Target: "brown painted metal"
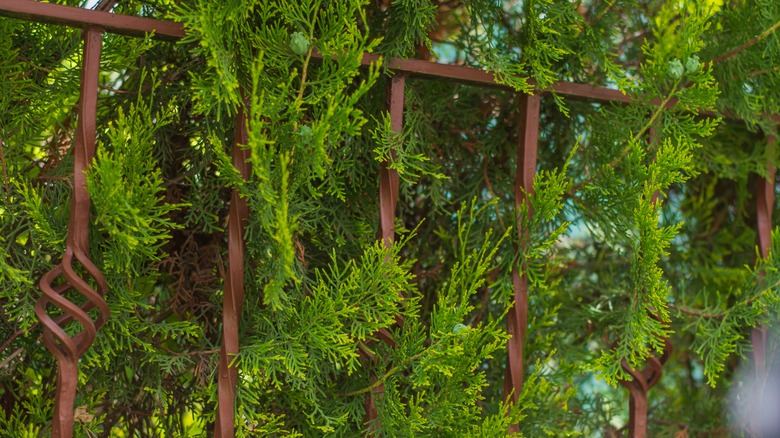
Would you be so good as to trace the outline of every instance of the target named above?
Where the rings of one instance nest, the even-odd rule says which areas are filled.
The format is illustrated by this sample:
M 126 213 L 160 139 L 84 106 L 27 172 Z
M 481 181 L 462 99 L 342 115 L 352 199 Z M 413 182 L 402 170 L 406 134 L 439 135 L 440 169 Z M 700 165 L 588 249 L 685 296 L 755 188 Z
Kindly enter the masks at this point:
M 393 245 L 395 238 L 394 227 L 395 213 L 397 206 L 400 180 L 397 170 L 390 168 L 388 162 L 383 162 L 380 166 L 379 191 L 380 222 L 378 232 L 378 238 L 382 240 L 385 246 L 389 248 Z M 388 106 L 392 130 L 400 135 L 403 129 L 403 119 L 406 73 L 396 73 L 391 77 L 388 92 Z M 379 384 L 366 397 L 364 422 L 372 425 L 368 430 L 369 436 L 377 430 L 379 425 L 375 423 L 377 416 L 376 399 L 384 394 L 384 385 Z M 392 346 L 395 342 L 388 329 L 381 329 L 372 336 Z M 391 158 L 396 158 L 395 150 L 391 150 Z M 403 319 L 396 317 L 396 323 L 401 324 Z M 372 381 L 376 382 L 376 376 L 372 376 Z
M 402 72 L 419 77 L 435 78 L 445 78 L 472 85 L 496 87 L 510 89 L 507 85 L 497 83 L 493 73 L 483 70 L 467 66 L 451 65 L 412 59 L 392 59 L 387 64 L 389 69 L 398 72 Z M 599 101 L 622 102 L 627 103 L 631 101 L 630 97 L 616 90 L 584 84 L 565 82 L 557 82 L 550 88 L 559 95 L 577 99 L 589 99 Z M 377 55 L 365 54 L 362 62 L 367 65 L 380 59 Z M 529 83 L 534 87 L 536 82 L 530 78 Z M 549 90 L 540 90 L 540 92 L 549 92 Z
M 179 23 L 117 14 L 96 10 L 90 10 L 30 0 L 3 0 L 0 4 L 0 14 L 14 18 L 79 27 L 94 26 L 101 26 L 108 32 L 133 36 L 143 36 L 154 31 L 155 38 L 167 40 L 176 40 L 185 37 L 184 27 Z M 411 76 L 452 80 L 473 85 L 496 87 L 510 89 L 507 85 L 497 83 L 495 77 L 491 72 L 467 66 L 451 65 L 413 59 L 393 59 L 388 62 L 388 68 L 398 73 L 404 73 Z M 550 90 L 538 90 L 542 93 L 547 93 L 551 90 L 562 96 L 577 99 L 585 99 L 606 102 L 620 102 L 629 103 L 632 98 L 617 90 L 585 84 L 566 82 L 557 82 L 551 86 Z M 365 54 L 362 60 L 363 65 L 368 65 L 380 59 L 379 55 Z M 321 59 L 322 55 L 315 51 L 312 56 L 316 59 Z M 529 84 L 536 85 L 531 78 Z
M 53 437 L 68 437 L 72 435 L 74 402 L 78 377 L 77 360 L 93 342 L 97 331 L 108 319 L 108 308 L 103 298 L 107 285 L 101 273 L 89 259 L 87 228 L 89 221 L 89 198 L 85 188 L 84 173 L 94 154 L 95 116 L 101 35 L 103 31 L 132 36 L 142 36 L 153 31 L 156 39 L 177 40 L 186 35 L 180 23 L 108 13 L 117 0 L 104 1 L 95 11 L 28 0 L 1 0 L 0 15 L 16 18 L 85 28 L 85 55 L 74 168 L 74 190 L 66 251 L 60 264 L 42 278 L 40 285 L 44 295 L 36 304 L 35 310 L 44 328 L 44 342 L 57 358 L 59 365 Z M 244 222 L 248 215 L 247 203 L 233 190 L 228 228 L 229 242 L 229 265 L 226 279 L 223 318 L 223 335 L 218 378 L 219 401 L 215 431 L 216 437 L 231 437 L 234 432 L 234 404 L 238 373 L 230 361 L 239 350 L 238 333 L 244 294 Z M 439 64 L 421 60 L 391 59 L 386 65 L 397 74 L 391 79 L 389 106 L 393 130 L 400 132 L 402 128 L 404 85 L 406 76 L 451 80 L 472 85 L 509 88 L 497 82 L 492 73 L 471 67 Z M 523 386 L 523 350 L 527 326 L 528 300 L 527 277 L 515 266 L 512 275 L 515 302 L 508 315 L 507 329 L 510 334 L 504 392 L 516 402 Z M 537 152 L 539 112 L 539 94 L 522 98 L 515 197 L 518 206 L 533 189 Z M 642 372 L 635 371 L 624 362 L 623 367 L 633 379 L 621 382 L 630 392 L 629 437 L 645 437 L 647 422 L 647 393 L 660 379 L 663 364 L 668 360 L 672 347 L 667 339 L 662 358 L 651 356 Z M 383 162 L 380 169 L 380 217 L 379 236 L 388 247 L 394 243 L 394 219 L 398 198 L 399 174 Z M 616 90 L 584 84 L 559 82 L 537 93 L 555 93 L 569 98 L 595 101 L 629 103 L 633 99 Z M 758 221 L 759 245 L 762 258 L 767 256 L 770 241 L 774 172 L 772 167 L 769 179 L 759 183 Z M 249 175 L 247 151 L 237 146 L 247 141 L 244 111 L 237 116 L 234 164 L 245 178 Z M 756 374 L 763 373 L 766 335 L 761 329 L 753 333 Z M 380 397 L 385 388 L 379 384 L 367 398 L 366 421 L 376 420 L 375 397 Z M 74 288 L 87 299 L 81 307 L 66 300 L 62 294 Z M 73 270 L 74 257 L 92 278 L 97 291 Z M 84 329 L 71 338 L 61 327 L 75 319 Z M 381 330 L 374 337 L 393 345 L 389 330 Z M 52 319 L 46 311 L 50 303 L 64 312 Z M 365 54 L 361 62 L 366 66 L 380 59 L 377 55 Z M 94 323 L 86 313 L 95 308 L 100 311 Z M 523 234 L 518 216 L 518 233 Z M 54 285 L 60 276 L 65 282 Z M 367 358 L 373 356 L 365 349 Z
M 400 73 L 404 73 L 412 77 L 418 77 L 432 79 L 445 79 L 470 85 L 494 87 L 512 90 L 508 85 L 498 83 L 492 72 L 466 66 L 445 64 L 415 59 L 402 59 L 394 58 L 387 62 L 388 69 Z M 616 102 L 631 103 L 631 97 L 617 90 L 597 86 L 561 81 L 554 84 L 548 89 L 538 90 L 539 93 L 549 93 L 553 91 L 559 95 L 575 99 L 583 99 L 602 102 Z M 381 56 L 370 54 L 363 54 L 362 64 L 367 66 L 380 60 Z M 322 55 L 316 51 L 312 54 L 315 59 L 322 59 Z M 536 86 L 536 82 L 532 79 L 528 79 L 531 86 Z
M 399 186 L 399 176 L 397 170 L 388 167 L 390 163 L 382 162 L 380 169 L 380 191 L 379 195 L 380 205 L 380 221 L 379 234 L 386 247 L 390 247 L 394 240 L 394 227 L 395 211 L 397 206 Z M 404 92 L 406 75 L 402 74 L 395 74 L 391 79 L 389 94 L 389 107 L 391 123 L 391 129 L 395 132 L 401 133 L 403 126 Z M 390 154 L 395 160 L 396 153 L 393 149 Z
M 228 270 L 225 280 L 222 317 L 223 325 L 223 334 L 220 355 L 218 381 L 218 403 L 215 427 L 215 438 L 234 437 L 234 408 L 235 396 L 238 383 L 238 370 L 233 361 L 239 352 L 239 329 L 244 299 L 244 264 L 245 242 L 244 237 L 245 225 L 249 212 L 247 201 L 240 196 L 238 191 L 235 187 L 232 191 L 228 223 Z M 244 147 L 248 142 L 247 122 L 245 109 L 241 105 L 236 119 L 233 153 L 233 164 L 245 180 L 249 178 L 251 170 L 249 160 L 249 150 Z
M 89 27 L 94 26 L 103 28 L 107 32 L 131 36 L 142 37 L 146 34 L 154 33 L 154 38 L 158 39 L 175 41 L 185 36 L 183 25 L 179 23 L 111 13 L 98 10 L 92 10 L 30 0 L 1 0 L 0 5 L 0 15 L 27 20 L 77 27 Z
M 772 215 L 775 199 L 775 181 L 776 169 L 770 161 L 767 165 L 768 178 L 760 177 L 757 186 L 757 227 L 759 256 L 767 259 L 771 247 Z M 756 382 L 766 382 L 767 336 L 767 329 L 764 325 L 753 329 L 751 333 L 751 340 L 753 352 L 754 374 Z M 754 415 L 753 422 L 750 426 L 754 434 L 760 435 L 759 417 Z M 776 139 L 773 135 L 767 138 L 768 145 L 773 149 Z M 764 400 L 763 394 L 758 394 L 753 400 Z M 763 392 L 764 385 L 759 383 L 757 387 Z
M 519 122 L 519 133 L 517 147 L 517 163 L 515 179 L 515 201 L 518 214 L 516 218 L 518 237 L 523 238 L 527 232 L 522 226 L 523 219 L 520 215 L 520 207 L 523 202 L 530 203 L 528 196 L 533 193 L 533 182 L 536 172 L 538 148 L 538 135 L 540 111 L 540 95 L 522 95 Z M 512 272 L 513 295 L 514 303 L 507 315 L 507 330 L 511 337 L 508 343 L 508 353 L 504 385 L 504 398 L 511 397 L 511 402 L 516 403 L 522 390 L 524 378 L 523 355 L 527 327 L 528 311 L 528 287 L 527 276 L 520 271 L 520 267 L 514 266 Z M 511 432 L 517 432 L 517 424 L 509 428 Z M 531 214 L 529 203 L 528 214 Z
M 107 283 L 103 275 L 90 259 L 89 250 L 88 228 L 90 220 L 90 199 L 86 187 L 85 172 L 93 159 L 95 151 L 98 80 L 102 39 L 102 29 L 89 28 L 83 31 L 84 49 L 78 117 L 78 125 L 74 150 L 74 180 L 65 253 L 59 265 L 43 275 L 39 285 L 44 295 L 35 303 L 35 312 L 44 328 L 43 337 L 44 343 L 58 361 L 58 373 L 52 434 L 56 438 L 68 438 L 72 436 L 74 423 L 74 405 L 78 380 L 78 360 L 94 342 L 97 332 L 109 318 L 109 309 L 103 298 L 107 290 Z M 68 290 L 75 290 L 87 300 L 78 306 L 62 296 Z M 78 322 L 83 328 L 73 336 L 67 334 L 63 327 L 71 320 Z M 78 263 L 93 281 L 94 286 L 77 273 L 74 261 Z M 64 313 L 55 318 L 51 317 L 46 310 L 50 303 Z M 93 321 L 86 312 L 98 308 L 97 320 Z
M 625 387 L 630 392 L 629 407 L 628 438 L 645 438 L 647 434 L 648 406 L 648 392 L 660 379 L 662 375 L 662 367 L 668 360 L 672 351 L 672 347 L 670 341 L 666 338 L 663 352 L 661 358 L 656 358 L 653 354 L 648 358 L 644 369 L 640 372 L 635 370 L 623 359 L 621 366 L 632 378 L 631 380 L 624 380 L 620 381 L 621 385 Z
M 79 27 L 100 26 L 108 32 L 132 36 L 143 36 L 147 33 L 153 33 L 155 38 L 166 40 L 178 40 L 185 36 L 183 25 L 175 22 L 116 14 L 98 10 L 90 10 L 30 0 L 3 0 L 0 4 L 0 15 L 21 19 Z M 441 64 L 424 60 L 395 58 L 388 62 L 388 68 L 398 73 L 404 73 L 410 76 L 452 80 L 477 86 L 486 86 L 511 89 L 508 85 L 497 83 L 495 77 L 491 72 L 467 66 Z M 583 100 L 630 103 L 633 99 L 618 90 L 586 84 L 560 81 L 555 83 L 548 89 L 538 90 L 541 94 L 553 91 L 561 96 Z M 367 66 L 379 60 L 381 56 L 370 54 L 363 54 L 362 64 Z M 312 54 L 314 59 L 322 59 L 322 55 L 315 50 Z M 535 86 L 536 82 L 529 78 L 529 84 Z
M 153 33 L 155 38 L 166 40 L 178 40 L 185 36 L 183 25 L 175 22 L 116 14 L 98 10 L 91 10 L 31 0 L 3 0 L 0 4 L 0 15 L 21 19 L 78 27 L 101 26 L 108 32 L 132 36 L 143 36 L 147 33 Z M 489 86 L 510 89 L 507 85 L 497 83 L 494 75 L 490 72 L 466 66 L 450 65 L 412 59 L 393 59 L 388 62 L 388 68 L 396 72 L 419 77 L 426 77 L 434 79 L 447 79 L 479 86 Z M 551 89 L 561 96 L 578 99 L 586 99 L 607 102 L 630 102 L 631 98 L 617 90 L 592 85 L 567 82 L 558 82 L 552 85 Z M 379 55 L 365 54 L 362 60 L 363 65 L 368 65 L 379 60 Z M 321 59 L 321 55 L 315 51 L 312 56 Z M 528 80 L 532 86 L 536 83 L 532 80 Z M 550 90 L 539 90 L 544 93 Z

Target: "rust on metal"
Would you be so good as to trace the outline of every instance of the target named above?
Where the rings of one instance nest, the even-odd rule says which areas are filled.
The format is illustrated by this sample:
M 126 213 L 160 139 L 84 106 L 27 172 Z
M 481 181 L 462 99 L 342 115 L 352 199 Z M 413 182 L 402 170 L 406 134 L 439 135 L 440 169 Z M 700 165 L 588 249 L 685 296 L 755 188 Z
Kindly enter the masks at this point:
M 35 312 L 43 327 L 43 339 L 46 346 L 57 359 L 58 368 L 52 436 L 56 438 L 68 438 L 72 436 L 74 424 L 74 407 L 78 378 L 78 360 L 94 342 L 97 332 L 109 318 L 109 309 L 103 297 L 107 290 L 107 282 L 100 271 L 89 258 L 88 226 L 90 221 L 90 199 L 86 187 L 86 172 L 94 156 L 95 151 L 97 99 L 102 37 L 102 29 L 88 28 L 83 31 L 84 50 L 78 111 L 78 126 L 74 150 L 73 190 L 65 252 L 59 265 L 42 276 L 39 286 L 44 295 L 35 303 Z M 81 305 L 71 302 L 62 295 L 68 290 L 75 290 L 87 300 Z M 63 329 L 71 319 L 83 326 L 79 332 L 71 336 Z M 63 312 L 55 318 L 49 315 L 47 308 L 49 303 Z M 77 272 L 75 261 L 92 280 L 94 286 Z M 96 307 L 99 312 L 94 322 L 87 313 Z
M 94 26 L 103 28 L 107 32 L 124 35 L 140 37 L 153 33 L 155 39 L 174 41 L 185 37 L 183 25 L 175 22 L 112 13 L 100 10 L 92 10 L 31 0 L 3 0 L 0 4 L 0 15 L 33 21 L 64 25 L 75 27 L 87 27 Z
M 630 395 L 629 404 L 628 438 L 645 438 L 647 434 L 648 404 L 648 392 L 660 379 L 662 375 L 662 367 L 668 360 L 672 351 L 672 347 L 668 337 L 665 341 L 662 357 L 658 358 L 652 355 L 647 359 L 645 368 L 641 372 L 634 369 L 624 359 L 621 365 L 623 369 L 632 377 L 631 380 L 621 380 L 620 384 L 628 390 Z
M 538 134 L 540 111 L 540 95 L 520 95 L 520 101 L 519 132 L 516 152 L 517 158 L 515 181 L 515 200 L 517 212 L 516 220 L 518 237 L 522 240 L 527 232 L 522 225 L 525 218 L 521 217 L 521 206 L 523 202 L 529 203 L 528 195 L 533 194 L 533 182 L 536 172 L 538 145 Z M 512 403 L 516 403 L 523 386 L 523 353 L 527 328 L 528 308 L 528 291 L 527 276 L 520 271 L 520 267 L 514 266 L 512 272 L 513 296 L 514 302 L 507 315 L 507 330 L 511 337 L 508 342 L 508 353 L 504 385 L 504 398 L 511 397 Z M 517 425 L 512 425 L 509 431 L 517 431 Z M 531 214 L 530 204 L 529 205 L 528 214 Z
M 244 237 L 245 225 L 249 212 L 247 201 L 241 197 L 237 188 L 233 188 L 230 202 L 228 225 L 228 249 L 229 259 L 224 291 L 222 319 L 223 323 L 223 332 L 218 375 L 218 403 L 214 437 L 221 438 L 233 437 L 235 424 L 234 415 L 235 396 L 238 383 L 238 370 L 233 362 L 239 351 L 239 329 L 244 299 L 244 265 L 245 243 Z M 245 109 L 240 105 L 236 120 L 233 153 L 233 165 L 247 181 L 251 171 L 249 160 L 249 151 L 245 146 L 248 142 L 247 121 Z

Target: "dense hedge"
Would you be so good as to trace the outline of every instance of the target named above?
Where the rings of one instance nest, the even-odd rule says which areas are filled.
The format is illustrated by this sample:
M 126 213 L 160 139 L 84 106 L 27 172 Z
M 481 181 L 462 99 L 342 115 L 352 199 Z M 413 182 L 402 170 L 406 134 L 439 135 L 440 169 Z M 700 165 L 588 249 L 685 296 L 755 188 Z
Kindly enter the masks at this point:
M 230 191 L 236 188 L 248 203 L 246 281 L 236 406 L 236 435 L 358 436 L 366 430 L 386 436 L 504 436 L 514 422 L 524 436 L 615 436 L 627 422 L 628 394 L 617 382 L 626 376 L 622 362 L 639 369 L 670 340 L 675 350 L 650 396 L 650 432 L 655 436 L 711 436 L 735 431 L 726 412 L 728 390 L 744 384 L 736 367 L 751 354 L 751 328 L 774 323 L 779 308 L 777 259 L 756 263 L 756 189 L 774 166 L 780 87 L 780 5 L 776 0 L 614 1 L 253 0 L 121 0 L 113 12 L 183 22 L 189 36 L 177 43 L 104 34 L 98 114 L 98 153 L 87 175 L 92 204 L 91 255 L 107 279 L 111 317 L 80 364 L 76 436 L 210 436 L 215 415 Z M 81 54 L 80 30 L 4 18 L 0 20 L 0 246 L 0 341 L 0 419 L 0 435 L 15 437 L 47 435 L 52 417 L 56 362 L 43 344 L 33 305 L 40 296 L 37 281 L 62 258 L 68 221 Z M 570 100 L 552 93 L 542 95 L 538 172 L 531 201 L 517 208 L 514 201 L 518 116 L 522 94 L 546 91 L 558 80 L 617 88 L 635 97 L 630 106 Z M 381 62 L 363 69 L 360 58 L 364 52 L 469 65 L 491 71 L 515 92 L 419 78 L 407 78 L 403 132 L 393 132 L 384 97 L 392 72 Z M 503 404 L 507 336 L 504 317 L 512 303 L 512 267 L 528 274 L 530 290 L 525 386 L 517 404 Z M 380 163 L 387 161 L 401 179 L 394 246 L 378 243 Z M 244 181 L 230 161 L 238 107 L 246 109 L 251 176 Z M 366 423 L 366 394 L 374 394 L 377 422 Z M 372 340 L 379 329 L 389 329 L 393 343 Z

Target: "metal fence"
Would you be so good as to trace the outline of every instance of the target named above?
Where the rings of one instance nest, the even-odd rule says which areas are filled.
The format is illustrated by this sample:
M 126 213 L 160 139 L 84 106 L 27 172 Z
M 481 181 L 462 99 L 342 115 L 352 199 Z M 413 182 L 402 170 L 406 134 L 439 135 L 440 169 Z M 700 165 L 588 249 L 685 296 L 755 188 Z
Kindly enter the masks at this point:
M 90 259 L 88 232 L 90 201 L 84 173 L 95 155 L 96 117 L 102 34 L 109 33 L 141 37 L 151 33 L 155 39 L 175 41 L 186 36 L 180 23 L 109 13 L 118 0 L 104 0 L 92 10 L 27 0 L 1 0 L 0 15 L 15 18 L 81 28 L 84 43 L 74 160 L 74 180 L 66 247 L 60 264 L 43 276 L 39 285 L 43 294 L 34 307 L 43 329 L 43 341 L 59 363 L 52 434 L 56 438 L 73 436 L 74 404 L 78 382 L 78 360 L 92 345 L 98 331 L 111 315 L 103 297 L 109 292 L 103 275 Z M 246 201 L 233 188 L 229 211 L 228 234 L 229 265 L 226 273 L 222 316 L 223 328 L 218 375 L 218 400 L 215 430 L 216 437 L 232 437 L 234 433 L 234 402 L 239 370 L 229 362 L 239 351 L 239 326 L 244 296 L 244 223 L 249 213 Z M 631 103 L 631 98 L 616 90 L 584 84 L 557 81 L 549 90 L 539 90 L 536 95 L 521 95 L 514 198 L 518 205 L 532 192 L 537 163 L 537 149 L 540 114 L 540 94 L 553 92 L 569 98 L 597 102 Z M 391 59 L 385 65 L 394 73 L 388 89 L 388 106 L 393 131 L 402 131 L 406 77 L 454 81 L 484 87 L 511 88 L 498 83 L 491 73 L 473 68 L 418 60 Z M 507 315 L 507 330 L 510 335 L 504 390 L 516 403 L 523 386 L 523 353 L 528 317 L 528 288 L 526 274 L 515 268 L 512 273 L 514 304 Z M 660 379 L 663 365 L 669 358 L 672 346 L 667 339 L 662 357 L 650 356 L 644 369 L 635 371 L 624 361 L 623 368 L 633 379 L 620 382 L 630 393 L 628 436 L 638 438 L 647 436 L 648 392 Z M 380 167 L 379 199 L 380 211 L 379 238 L 389 247 L 394 241 L 394 219 L 398 198 L 399 174 L 385 162 Z M 762 178 L 757 188 L 757 224 L 759 252 L 762 257 L 768 256 L 774 199 L 775 168 L 768 167 L 769 178 Z M 238 146 L 247 143 L 246 116 L 241 110 L 236 117 L 233 164 L 246 179 L 249 174 L 248 151 Z M 756 373 L 764 374 L 766 331 L 758 327 L 752 334 Z M 384 390 L 378 384 L 366 398 L 367 421 L 375 418 L 374 395 Z M 79 293 L 87 300 L 79 306 L 67 300 L 63 295 L 71 289 Z M 76 320 L 82 327 L 81 331 L 71 336 L 63 330 L 63 325 Z M 73 268 L 77 262 L 93 280 L 94 287 Z M 367 66 L 380 60 L 376 55 L 364 54 L 362 63 Z M 373 336 L 385 342 L 393 342 L 388 332 L 384 331 Z M 52 306 L 62 311 L 56 318 L 48 314 Z M 87 313 L 94 309 L 99 311 L 95 321 Z M 369 351 L 361 355 L 367 360 L 371 359 Z

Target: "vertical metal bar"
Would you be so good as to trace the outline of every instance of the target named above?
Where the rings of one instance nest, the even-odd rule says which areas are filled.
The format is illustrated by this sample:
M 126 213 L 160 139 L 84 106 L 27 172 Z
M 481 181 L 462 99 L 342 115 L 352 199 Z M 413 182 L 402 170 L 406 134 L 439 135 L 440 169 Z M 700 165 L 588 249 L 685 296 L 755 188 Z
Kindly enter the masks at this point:
M 399 176 L 397 170 L 388 167 L 390 163 L 382 162 L 380 169 L 380 191 L 379 195 L 380 205 L 380 222 L 379 233 L 387 248 L 391 246 L 394 240 L 394 226 L 395 212 L 397 205 L 399 185 Z M 406 75 L 397 73 L 391 79 L 389 94 L 389 108 L 391 123 L 391 129 L 400 135 L 403 128 L 403 118 L 405 83 Z M 392 159 L 396 159 L 396 150 L 391 150 Z
M 621 385 L 625 387 L 629 392 L 630 396 L 629 401 L 629 411 L 628 438 L 645 438 L 647 434 L 648 410 L 648 392 L 660 379 L 662 375 L 662 367 L 668 360 L 672 351 L 671 341 L 665 338 L 663 354 L 659 359 L 652 355 L 647 359 L 646 366 L 642 372 L 635 371 L 624 359 L 621 365 L 623 369 L 631 376 L 631 380 L 624 380 L 620 381 Z
M 399 190 L 399 176 L 397 170 L 389 168 L 389 162 L 383 162 L 380 167 L 379 190 L 380 223 L 377 237 L 382 240 L 385 246 L 389 249 L 394 243 L 394 222 Z M 403 128 L 403 118 L 406 74 L 402 73 L 395 73 L 391 79 L 388 94 L 388 104 L 392 130 L 401 135 Z M 366 396 L 365 409 L 365 423 L 375 422 L 377 415 L 375 398 L 380 396 L 384 391 L 384 385 L 380 384 L 376 387 Z M 382 329 L 373 335 L 392 346 L 394 342 L 388 330 Z M 368 430 L 369 435 L 378 431 L 379 424 L 374 423 Z M 396 159 L 396 150 L 391 150 L 391 158 Z M 402 322 L 400 318 L 396 318 L 397 324 Z M 376 381 L 375 375 L 372 379 Z
M 235 187 L 232 191 L 228 227 L 228 266 L 223 299 L 223 334 L 220 355 L 218 379 L 218 404 L 215 425 L 215 437 L 220 438 L 233 437 L 235 425 L 234 412 L 235 397 L 238 381 L 238 369 L 232 362 L 239 351 L 239 329 L 244 299 L 244 263 L 245 243 L 244 238 L 245 222 L 248 217 L 248 202 L 240 196 L 238 191 Z M 244 107 L 240 105 L 236 120 L 233 153 L 233 164 L 245 180 L 250 177 L 249 150 L 241 146 L 248 143 L 247 121 Z
M 520 217 L 520 207 L 523 202 L 530 203 L 528 196 L 533 193 L 533 181 L 536 173 L 540 108 L 540 95 L 522 95 L 519 122 L 519 132 L 517 148 L 517 165 L 515 179 L 515 199 L 518 215 L 516 219 L 518 236 L 522 239 L 528 233 L 522 226 L 524 218 Z M 510 309 L 507 316 L 507 330 L 511 337 L 508 343 L 508 354 L 504 386 L 504 398 L 511 397 L 512 403 L 516 403 L 523 386 L 523 352 L 527 327 L 528 305 L 528 293 L 527 276 L 520 272 L 520 267 L 514 266 L 512 273 L 512 280 L 514 295 L 514 304 Z M 517 425 L 512 425 L 509 431 L 517 431 Z M 528 214 L 532 214 L 529 203 Z
M 760 177 L 757 184 L 757 229 L 759 254 L 761 258 L 768 258 L 771 245 L 772 216 L 775 198 L 775 181 L 776 169 L 770 161 L 767 165 L 768 178 Z M 753 350 L 754 370 L 754 376 L 758 390 L 762 392 L 766 381 L 767 329 L 764 325 L 753 329 L 751 335 L 751 341 Z M 754 416 L 750 426 L 754 433 L 759 433 L 760 429 L 758 416 Z M 773 135 L 767 137 L 768 148 L 773 149 L 776 139 Z M 758 401 L 764 400 L 763 394 L 759 394 L 752 399 Z M 762 271 L 761 275 L 762 279 L 764 275 Z
M 102 29 L 91 28 L 83 30 L 84 48 L 78 116 L 78 125 L 74 150 L 74 182 L 65 252 L 60 264 L 44 275 L 39 285 L 44 295 L 35 303 L 35 312 L 44 327 L 43 342 L 58 360 L 58 373 L 52 434 L 56 438 L 68 438 L 73 435 L 75 398 L 78 381 L 78 360 L 93 343 L 97 332 L 109 318 L 109 309 L 103 298 L 108 285 L 102 274 L 89 258 L 88 226 L 90 221 L 90 199 L 86 187 L 86 171 L 94 156 L 96 133 L 96 113 L 102 37 Z M 80 306 L 67 300 L 62 294 L 71 289 L 78 291 L 87 301 Z M 94 288 L 74 270 L 74 258 L 94 280 Z M 75 320 L 84 327 L 71 337 L 63 328 L 70 320 Z M 47 314 L 47 307 L 50 303 L 64 312 L 55 319 Z M 86 312 L 98 308 L 97 320 L 93 321 Z M 61 276 L 65 281 L 55 286 L 54 282 Z
M 630 368 L 626 361 L 623 361 L 622 367 L 632 376 L 632 380 L 625 380 L 620 383 L 630 392 L 629 402 L 629 412 L 628 437 L 633 438 L 645 438 L 647 427 L 648 397 L 649 385 L 643 373 L 640 373 Z

